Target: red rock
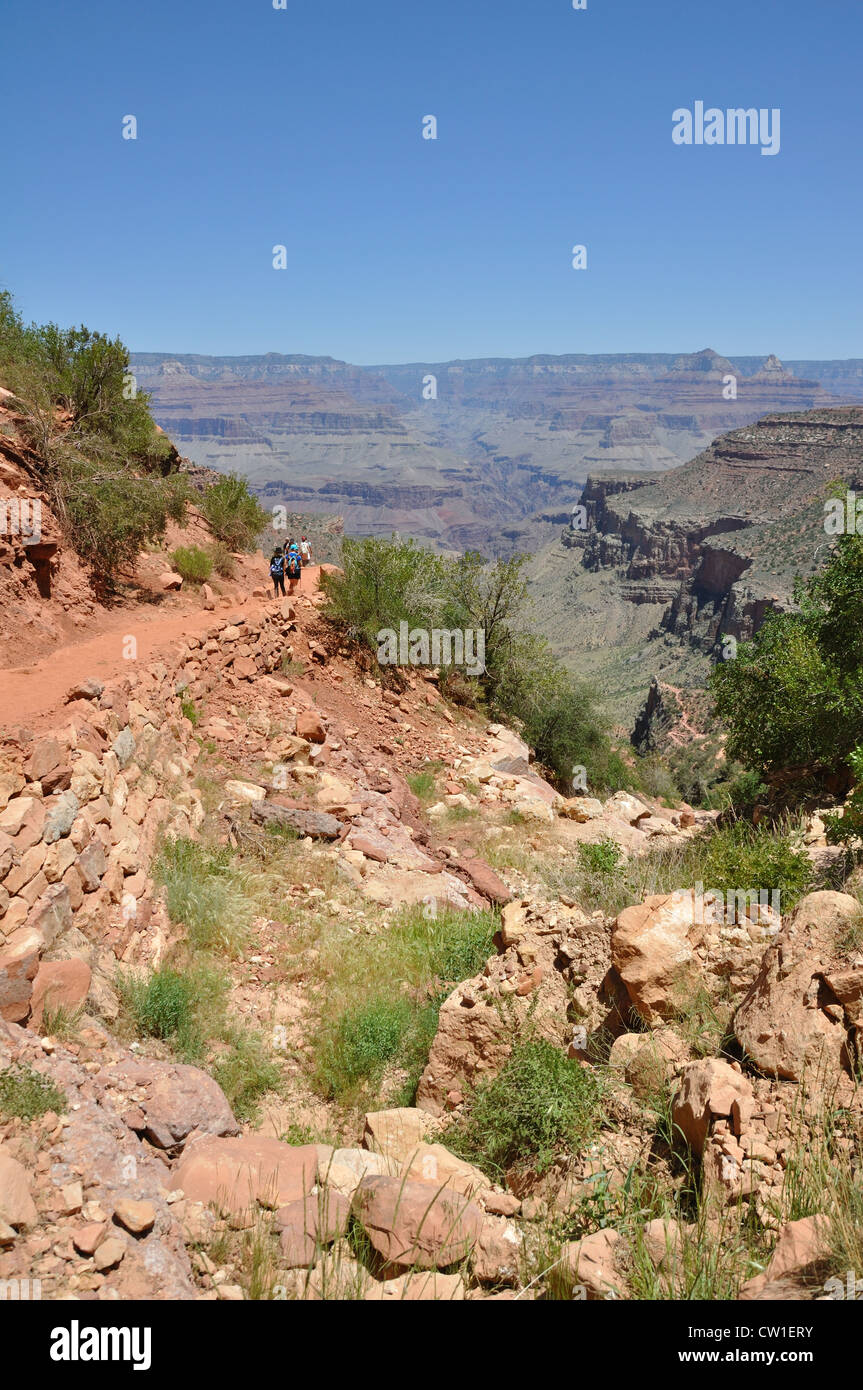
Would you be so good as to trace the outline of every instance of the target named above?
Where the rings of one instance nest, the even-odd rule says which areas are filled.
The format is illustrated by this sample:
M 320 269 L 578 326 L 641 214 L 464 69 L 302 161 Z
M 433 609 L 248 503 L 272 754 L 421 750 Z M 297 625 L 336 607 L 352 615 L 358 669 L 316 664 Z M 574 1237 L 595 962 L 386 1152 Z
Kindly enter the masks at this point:
M 49 737 L 39 740 L 34 746 L 26 765 L 26 771 L 29 780 L 41 782 L 46 775 L 59 766 L 65 754 L 65 750 L 56 739 Z
M 223 1091 L 211 1077 L 193 1066 L 150 1060 L 126 1058 L 105 1068 L 103 1074 L 106 1084 L 120 1091 L 134 1091 L 138 1109 L 143 1112 L 144 1120 L 140 1130 L 150 1142 L 161 1148 L 170 1149 L 182 1144 L 194 1129 L 208 1135 L 220 1136 L 236 1134 L 239 1128 Z
M 54 1012 L 61 1006 L 73 1012 L 84 1005 L 90 986 L 91 972 L 89 965 L 78 957 L 69 960 L 43 961 L 40 965 L 34 980 L 31 1000 L 29 1026 L 35 1030 L 41 1027 L 44 1011 Z
M 484 860 L 474 857 L 465 857 L 458 861 L 458 866 L 468 877 L 477 891 L 492 902 L 504 905 L 513 899 L 513 894 L 494 871 Z
M 346 1230 L 350 1215 L 350 1201 L 338 1191 L 324 1187 L 317 1194 L 291 1203 L 277 1211 L 275 1221 L 276 1228 L 280 1233 L 280 1250 L 283 1261 L 288 1268 L 307 1267 L 316 1261 L 322 1246 L 330 1244 Z
M 273 1208 L 280 1208 L 309 1197 L 316 1178 L 318 1155 L 314 1145 L 293 1147 L 262 1135 L 248 1135 L 241 1138 L 199 1140 L 192 1144 L 174 1173 L 175 1184 L 183 1190 L 188 1200 L 214 1204 L 227 1214 L 252 1219 L 256 1203 Z
M 758 974 L 734 1018 L 735 1037 L 758 1068 L 766 1075 L 799 1082 L 806 1076 L 817 1076 L 825 1086 L 836 1081 L 847 1064 L 848 1017 L 827 1012 L 822 1002 L 823 980 L 833 973 L 843 956 L 838 944 L 851 924 L 859 918 L 860 904 L 848 894 L 830 891 L 810 893 L 799 902 L 766 951 Z
M 86 1258 L 92 1256 L 105 1235 L 106 1227 L 106 1222 L 94 1222 L 81 1227 L 73 1233 L 72 1239 L 74 1247 L 79 1254 Z
M 353 1209 L 374 1247 L 388 1263 L 403 1267 L 440 1268 L 458 1262 L 470 1253 L 480 1236 L 484 1218 L 478 1206 L 463 1195 L 429 1182 L 406 1181 L 400 1178 L 383 1176 L 367 1176 L 362 1179 L 353 1197 Z
M 104 691 L 104 685 L 92 677 L 80 682 L 68 690 L 65 698 L 66 704 L 78 700 L 90 701 L 99 699 Z
M 389 856 L 386 849 L 368 836 L 361 834 L 351 835 L 349 843 L 350 848 L 359 851 L 366 857 L 377 862 L 386 863 Z
M 751 1083 L 745 1075 L 736 1071 L 725 1061 L 713 1058 L 693 1062 L 684 1069 L 680 1086 L 673 1101 L 673 1122 L 682 1132 L 693 1151 L 701 1156 L 713 1121 L 722 1118 L 731 1118 L 735 1102 L 750 1102 L 753 1094 Z
M 29 926 L 24 926 L 13 932 L 0 950 L 0 1017 L 8 1022 L 22 1023 L 29 1014 L 34 980 L 38 970 L 41 954 L 45 947 L 45 939 L 39 931 Z
M 298 713 L 296 732 L 297 736 L 311 743 L 322 744 L 326 739 L 326 731 L 320 716 L 312 711 Z
M 28 1175 L 22 1164 L 0 1149 L 0 1220 L 15 1228 L 26 1228 L 38 1224 L 38 1212 L 31 1196 Z
M 131 1199 L 120 1199 L 115 1203 L 114 1220 L 135 1236 L 141 1236 L 152 1230 L 156 1219 L 156 1210 L 153 1204 L 147 1201 L 138 1201 Z

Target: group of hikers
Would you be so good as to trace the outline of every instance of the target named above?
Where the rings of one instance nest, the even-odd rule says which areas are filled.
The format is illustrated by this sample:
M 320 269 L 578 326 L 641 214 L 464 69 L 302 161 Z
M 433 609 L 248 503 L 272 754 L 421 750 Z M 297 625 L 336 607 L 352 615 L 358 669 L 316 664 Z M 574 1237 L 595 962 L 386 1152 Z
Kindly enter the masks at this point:
M 301 575 L 302 568 L 312 563 L 311 545 L 306 537 L 302 535 L 299 545 L 295 540 L 286 541 L 283 547 L 278 546 L 274 549 L 270 564 L 270 574 L 274 584 L 274 596 L 286 595 L 285 578 L 289 581 L 290 591 L 294 592 L 295 586 Z

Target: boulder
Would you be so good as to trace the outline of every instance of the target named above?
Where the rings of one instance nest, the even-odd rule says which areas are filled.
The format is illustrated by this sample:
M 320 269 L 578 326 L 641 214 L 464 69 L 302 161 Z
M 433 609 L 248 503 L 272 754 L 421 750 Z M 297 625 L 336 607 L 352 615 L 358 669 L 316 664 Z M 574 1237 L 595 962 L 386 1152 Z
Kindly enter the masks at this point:
M 458 867 L 470 880 L 477 892 L 490 901 L 502 905 L 509 903 L 514 895 L 490 866 L 483 860 L 473 856 L 465 856 L 458 861 Z
M 443 1145 L 435 1143 L 421 1143 L 401 1159 L 399 1172 L 403 1176 L 412 1180 L 424 1181 L 448 1188 L 468 1196 L 473 1196 L 492 1185 L 486 1175 L 477 1167 L 454 1156 Z
M 61 793 L 45 806 L 46 812 L 42 837 L 47 845 L 69 834 L 80 809 L 80 803 L 73 791 L 69 790 Z
M 28 1017 L 33 987 L 45 941 L 41 933 L 32 927 L 23 926 L 12 933 L 0 949 L 0 1018 L 9 1022 L 23 1022 Z
M 603 814 L 603 805 L 598 799 L 587 797 L 572 797 L 564 800 L 560 813 L 564 816 L 578 823 L 585 823 L 600 818 Z
M 281 1261 L 290 1269 L 312 1266 L 318 1258 L 322 1247 L 330 1244 L 345 1232 L 350 1218 L 350 1201 L 337 1191 L 324 1188 L 315 1195 L 295 1201 L 276 1211 L 275 1226 L 279 1233 Z
M 30 1006 L 29 1027 L 41 1030 L 44 1012 L 54 1013 L 61 1007 L 73 1014 L 84 1005 L 91 984 L 91 970 L 87 962 L 79 958 L 73 958 L 66 960 L 44 961 L 40 964 L 34 980 Z
M 40 781 L 60 765 L 66 754 L 66 749 L 54 737 L 46 737 L 38 741 L 34 746 L 25 766 L 28 779 L 34 781 Z
M 409 1107 L 399 1107 L 380 1111 L 366 1113 L 362 1143 L 365 1148 L 396 1159 L 405 1159 L 414 1153 L 420 1145 L 426 1142 L 437 1127 L 433 1118 L 421 1109 Z
M 92 677 L 76 684 L 67 691 L 65 698 L 66 704 L 76 700 L 98 700 L 104 692 L 104 685 Z
M 730 1120 L 735 1103 L 745 1108 L 749 1107 L 753 1099 L 753 1091 L 749 1079 L 723 1060 L 714 1058 L 693 1062 L 684 1069 L 680 1085 L 673 1102 L 673 1122 L 682 1132 L 694 1153 L 701 1156 L 713 1122 L 718 1119 Z
M 31 1195 L 28 1175 L 24 1166 L 0 1148 L 0 1220 L 15 1229 L 24 1229 L 34 1226 L 38 1223 L 38 1212 Z
M 259 824 L 282 826 L 295 830 L 298 834 L 316 839 L 335 840 L 341 836 L 343 827 L 340 821 L 329 813 L 282 806 L 261 800 L 251 803 L 251 818 Z
M 781 1229 L 774 1251 L 764 1272 L 746 1282 L 741 1289 L 739 1297 L 745 1301 L 799 1298 L 807 1285 L 822 1283 L 831 1263 L 831 1231 L 829 1219 L 821 1214 L 788 1222 Z
M 625 1033 L 616 1038 L 609 1052 L 609 1063 L 611 1067 L 623 1071 L 625 1079 L 639 1096 L 645 1097 L 662 1090 L 680 1065 L 688 1059 L 688 1051 L 685 1044 L 671 1028 L 658 1028 L 646 1033 Z
M 156 1216 L 156 1209 L 152 1202 L 123 1198 L 116 1201 L 114 1211 L 114 1220 L 131 1234 L 137 1237 L 147 1234 L 155 1226 Z
M 239 1127 L 224 1093 L 212 1077 L 192 1066 L 149 1059 L 125 1058 L 115 1064 L 106 1066 L 102 1074 L 105 1085 L 129 1097 L 135 1104 L 129 1126 L 158 1148 L 171 1149 L 181 1146 L 192 1132 L 219 1137 L 238 1134 Z
M 605 812 L 620 818 L 630 825 L 636 825 L 642 818 L 651 815 L 650 808 L 630 794 L 624 791 L 618 791 L 609 798 L 605 804 Z
M 319 1161 L 317 1170 L 318 1182 L 348 1198 L 352 1197 L 363 1178 L 368 1175 L 395 1175 L 399 1170 L 399 1162 L 385 1155 L 364 1149 L 341 1148 L 334 1150 Z
M 224 784 L 224 789 L 226 793 L 233 801 L 251 803 L 258 801 L 263 801 L 266 796 L 266 788 L 252 783 L 238 780 L 227 780 Z
M 846 1016 L 844 1004 L 827 982 L 848 965 L 843 958 L 842 941 L 850 925 L 860 919 L 860 904 L 849 895 L 831 891 L 810 893 L 800 901 L 764 954 L 759 973 L 736 1013 L 734 1023 L 735 1036 L 754 1064 L 766 1075 L 799 1082 L 806 1076 L 835 1081 L 849 1064 L 846 1033 L 854 1018 Z
M 625 1248 L 625 1243 L 619 1232 L 609 1228 L 594 1232 L 579 1241 L 568 1242 L 562 1249 L 561 1255 L 577 1285 L 581 1286 L 586 1292 L 588 1299 L 595 1300 L 624 1295 L 626 1291 L 625 1282 L 617 1266 L 618 1257 Z
M 296 736 L 310 743 L 323 744 L 326 739 L 326 730 L 320 716 L 315 711 L 302 711 L 297 715 Z
M 523 1266 L 523 1235 L 517 1226 L 507 1219 L 487 1216 L 471 1253 L 471 1265 L 474 1276 L 480 1283 L 498 1285 L 516 1283 Z
M 240 1138 L 202 1139 L 190 1144 L 174 1173 L 174 1185 L 182 1190 L 189 1201 L 213 1204 L 224 1213 L 249 1225 L 254 1222 L 256 1205 L 276 1209 L 310 1198 L 315 1181 L 319 1153 L 314 1145 L 294 1147 L 273 1139 L 258 1135 L 247 1135 Z
M 653 1025 L 673 1015 L 698 983 L 701 974 L 691 939 L 695 913 L 695 898 L 690 892 L 648 896 L 643 903 L 628 907 L 619 914 L 612 929 L 612 963 L 619 973 L 633 1007 L 646 1024 Z
M 459 1262 L 471 1253 L 480 1236 L 484 1218 L 478 1206 L 462 1195 L 426 1182 L 408 1181 L 393 1177 L 367 1176 L 362 1179 L 353 1199 L 353 1211 L 375 1248 L 388 1263 L 406 1268 L 442 1268 Z

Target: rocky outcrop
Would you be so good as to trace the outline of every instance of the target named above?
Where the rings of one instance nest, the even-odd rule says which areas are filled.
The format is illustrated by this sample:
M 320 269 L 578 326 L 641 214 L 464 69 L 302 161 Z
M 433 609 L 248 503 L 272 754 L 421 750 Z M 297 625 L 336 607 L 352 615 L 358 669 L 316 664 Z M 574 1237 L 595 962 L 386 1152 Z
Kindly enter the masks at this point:
M 812 572 L 825 541 L 823 504 L 828 480 L 842 479 L 853 489 L 858 484 L 863 446 L 863 407 L 820 408 L 771 414 L 722 435 L 684 466 L 652 475 L 627 472 L 615 477 L 591 471 L 580 499 L 587 517 L 577 513 L 557 544 L 546 547 L 531 565 L 546 630 L 560 651 L 584 664 L 584 653 L 596 651 L 588 671 L 599 679 L 637 645 L 668 685 L 703 684 L 708 660 L 730 659 L 734 643 L 751 639 L 770 610 L 785 610 L 792 604 L 794 577 Z M 627 717 L 632 719 L 645 696 L 643 687 L 627 692 Z M 787 380 L 771 368 L 769 380 Z M 644 617 L 629 610 L 647 608 Z
M 599 1027 L 614 1005 L 610 999 L 604 1008 L 599 999 L 608 963 L 608 937 L 603 923 L 587 917 L 577 906 L 522 901 L 509 903 L 502 911 L 501 954 L 489 961 L 483 973 L 459 985 L 441 1006 L 437 1032 L 417 1091 L 417 1105 L 436 1117 L 459 1105 L 470 1088 L 494 1076 L 502 1067 L 528 1019 L 532 1032 L 566 1048 L 577 1026 L 583 1028 L 585 1039 Z M 590 981 L 596 994 L 586 987 L 573 1001 L 572 990 Z
M 734 1019 L 735 1035 L 751 1061 L 765 1074 L 798 1082 L 807 1077 L 821 1085 L 834 1084 L 839 1077 L 850 1072 L 857 1059 L 863 1023 L 863 962 L 858 951 L 849 945 L 849 928 L 860 920 L 860 904 L 846 893 L 816 892 L 802 899 L 766 952 L 759 973 Z

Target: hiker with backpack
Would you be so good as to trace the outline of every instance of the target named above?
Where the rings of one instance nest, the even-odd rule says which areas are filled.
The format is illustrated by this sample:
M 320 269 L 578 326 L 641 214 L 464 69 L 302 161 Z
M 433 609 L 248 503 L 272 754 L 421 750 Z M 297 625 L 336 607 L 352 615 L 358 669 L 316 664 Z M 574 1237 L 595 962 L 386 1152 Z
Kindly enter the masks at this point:
M 297 582 L 301 576 L 301 566 L 300 551 L 295 542 L 291 542 L 285 557 L 285 567 L 290 587 L 290 592 L 293 593 Z
M 303 567 L 312 564 L 312 555 L 310 543 L 306 537 L 302 535 L 300 545 L 300 551 L 301 563 Z
M 270 564 L 270 572 L 274 585 L 274 597 L 285 596 L 285 575 L 286 559 L 282 549 L 275 547 Z

